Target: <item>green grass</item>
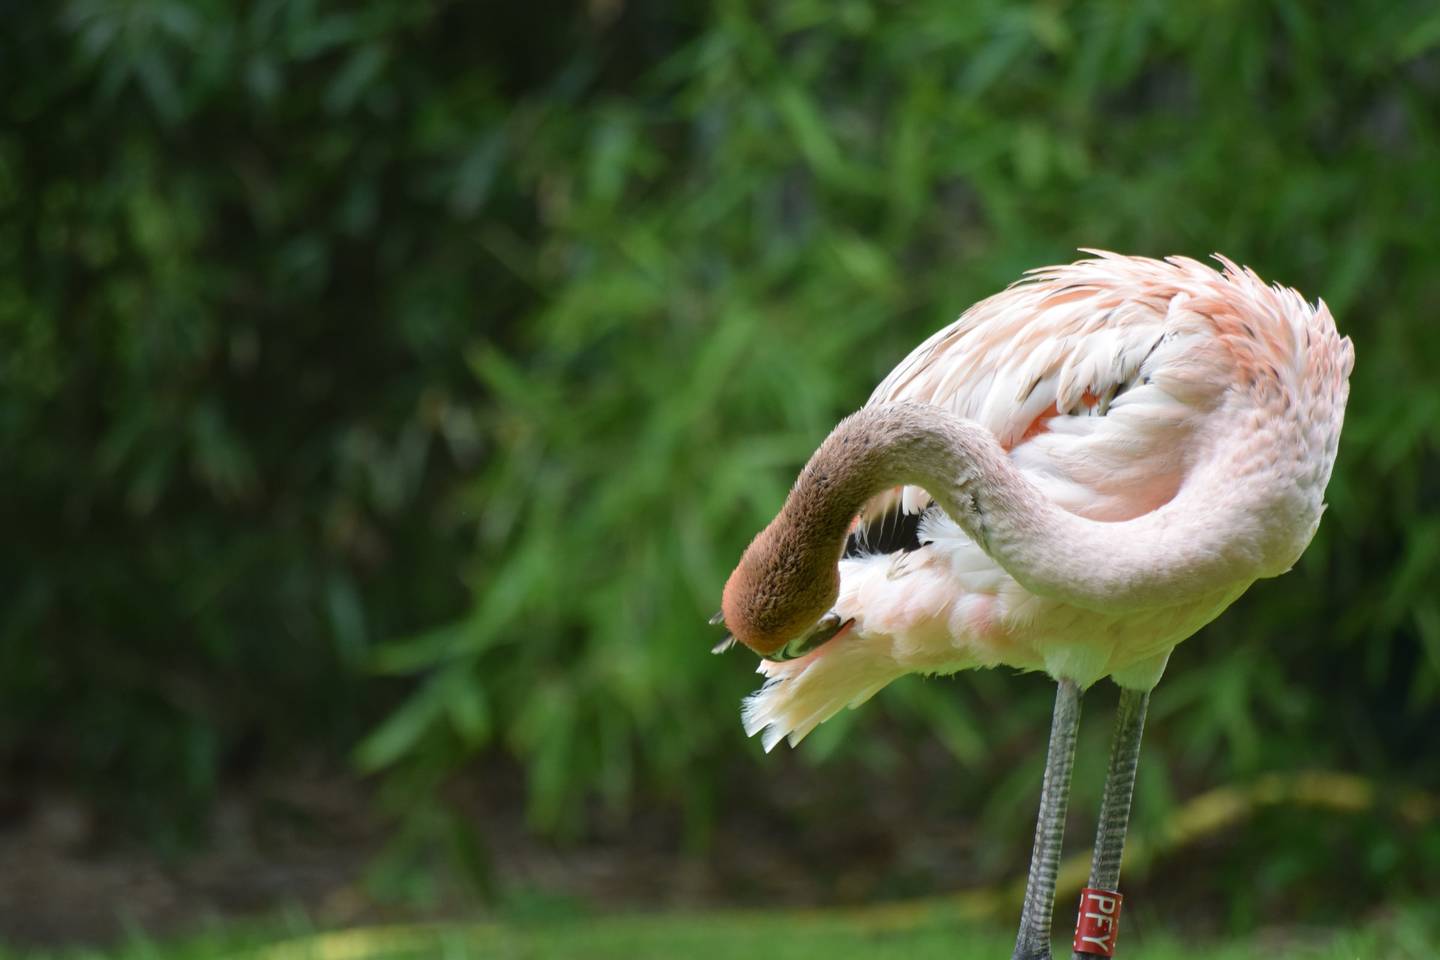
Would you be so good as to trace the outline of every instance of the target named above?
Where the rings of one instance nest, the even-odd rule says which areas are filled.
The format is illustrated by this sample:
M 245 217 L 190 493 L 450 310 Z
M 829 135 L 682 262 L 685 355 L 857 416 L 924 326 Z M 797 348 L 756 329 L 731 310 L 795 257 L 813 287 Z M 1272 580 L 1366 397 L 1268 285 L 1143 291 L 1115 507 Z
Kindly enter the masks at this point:
M 927 960 L 1008 957 L 1012 936 L 995 928 L 971 928 L 937 913 L 898 921 L 893 913 L 770 912 L 614 916 L 600 919 L 486 924 L 410 925 L 284 935 L 216 933 L 169 945 L 138 938 L 114 949 L 35 954 L 0 951 L 0 959 L 97 960 L 215 960 L 219 958 L 253 958 L 257 960 L 371 960 L 437 957 L 446 960 L 569 960 L 630 960 L 688 958 L 699 960 L 800 960 L 814 957 L 829 960 Z M 1158 931 L 1126 928 L 1120 954 L 1128 960 L 1178 960 L 1203 955 L 1208 960 L 1419 960 L 1434 957 L 1440 933 L 1440 910 L 1418 907 L 1399 910 L 1352 930 L 1284 929 L 1233 940 L 1186 942 Z

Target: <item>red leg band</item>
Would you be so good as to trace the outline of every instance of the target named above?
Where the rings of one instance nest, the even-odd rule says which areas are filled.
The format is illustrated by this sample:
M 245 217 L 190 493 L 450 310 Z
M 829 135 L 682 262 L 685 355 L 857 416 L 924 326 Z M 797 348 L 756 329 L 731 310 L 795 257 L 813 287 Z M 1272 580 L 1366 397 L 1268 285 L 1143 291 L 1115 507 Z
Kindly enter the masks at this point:
M 1118 933 L 1118 924 L 1123 896 L 1118 892 L 1087 888 L 1081 890 L 1077 924 L 1073 942 L 1073 952 L 1111 958 L 1114 954 Z

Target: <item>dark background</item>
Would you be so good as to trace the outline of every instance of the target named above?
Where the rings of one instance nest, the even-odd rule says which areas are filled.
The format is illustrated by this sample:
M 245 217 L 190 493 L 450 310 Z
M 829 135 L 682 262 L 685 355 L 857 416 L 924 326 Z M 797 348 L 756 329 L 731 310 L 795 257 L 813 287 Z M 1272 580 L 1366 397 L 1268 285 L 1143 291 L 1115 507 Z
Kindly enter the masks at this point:
M 1025 863 L 1052 689 L 1043 679 L 996 672 L 902 682 L 818 731 L 800 750 L 765 757 L 739 730 L 737 700 L 757 683 L 746 656 L 709 657 L 720 584 L 817 442 L 916 341 L 1024 271 L 1093 246 L 1151 255 L 1223 253 L 1330 305 L 1358 357 L 1326 522 L 1296 571 L 1260 585 L 1176 654 L 1152 706 L 1134 829 L 1158 837 L 1192 796 L 1322 769 L 1361 777 L 1362 801 L 1271 804 L 1152 860 L 1134 879 L 1186 916 L 1234 929 L 1440 893 L 1440 826 L 1400 800 L 1440 788 L 1434 741 L 1440 718 L 1440 338 L 1440 15 L 1431 3 L 714 2 L 607 0 L 573 3 L 74 0 L 0 4 L 0 841 L 62 914 L 71 895 L 94 922 L 5 914 L 16 937 L 102 936 L 142 874 L 170 887 L 141 921 L 178 922 L 193 907 L 258 911 L 295 899 L 342 917 L 403 905 L 479 909 L 559 895 L 615 903 L 836 903 L 925 895 L 1014 879 Z M 1102 686 L 1088 699 L 1071 838 L 1089 836 L 1114 693 Z M 232 886 L 196 884 L 206 862 Z

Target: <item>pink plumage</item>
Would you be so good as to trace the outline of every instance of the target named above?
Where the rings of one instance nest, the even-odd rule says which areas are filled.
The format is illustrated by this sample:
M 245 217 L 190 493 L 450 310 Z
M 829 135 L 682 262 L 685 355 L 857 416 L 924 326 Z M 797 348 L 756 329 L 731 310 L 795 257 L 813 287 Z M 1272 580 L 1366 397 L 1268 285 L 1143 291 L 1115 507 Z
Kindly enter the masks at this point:
M 1148 690 L 1158 681 L 1173 647 L 1219 614 L 1256 579 L 1280 574 L 1293 565 L 1318 526 L 1343 418 L 1354 349 L 1337 333 L 1328 309 L 1220 257 L 1221 271 L 1182 257 L 1160 261 L 1096 252 L 1094 259 L 1043 269 L 975 306 L 917 348 L 874 390 L 868 408 L 906 401 L 926 403 L 986 430 L 1013 466 L 1017 491 L 1041 497 L 1071 518 L 1076 538 L 1037 539 L 1041 528 L 992 510 L 995 541 L 984 545 L 919 486 L 897 487 L 871 497 L 854 521 L 851 551 L 839 564 L 839 592 L 830 611 L 849 627 L 800 659 L 760 662 L 767 683 L 744 704 L 744 726 L 770 749 L 784 737 L 795 743 L 842 708 L 860 704 L 898 676 L 998 665 L 1047 672 L 1085 687 L 1108 675 L 1126 689 Z M 897 512 L 921 518 L 912 550 L 866 551 L 864 532 Z M 1134 572 L 1148 562 L 1166 565 L 1167 576 L 1149 582 Z

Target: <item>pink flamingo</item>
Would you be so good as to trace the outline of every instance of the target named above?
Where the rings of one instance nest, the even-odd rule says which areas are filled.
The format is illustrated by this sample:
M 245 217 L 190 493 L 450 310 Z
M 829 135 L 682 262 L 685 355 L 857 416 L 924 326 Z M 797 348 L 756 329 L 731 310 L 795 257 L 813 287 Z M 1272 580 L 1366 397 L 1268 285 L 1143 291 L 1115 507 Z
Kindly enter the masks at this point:
M 725 587 L 720 615 L 734 639 L 760 654 L 765 684 L 743 704 L 743 726 L 769 750 L 784 737 L 793 745 L 842 708 L 858 706 L 897 677 L 1002 665 L 1047 672 L 1059 685 L 1015 959 L 1049 958 L 1051 917 L 1082 690 L 1109 676 L 1122 690 L 1089 884 L 1102 907 L 1076 935 L 1080 952 L 1113 953 L 1119 871 L 1146 707 L 1174 646 L 1220 614 L 1257 579 L 1281 575 L 1295 563 L 1316 532 L 1341 430 L 1354 354 L 1322 301 L 1311 307 L 1295 290 L 1266 285 L 1255 273 L 1218 256 L 1223 272 L 1186 258 L 1148 259 L 1093 251 L 1095 258 L 1042 269 L 972 308 L 921 345 L 880 384 L 865 407 L 841 422 L 807 463 L 778 516 L 752 541 Z

